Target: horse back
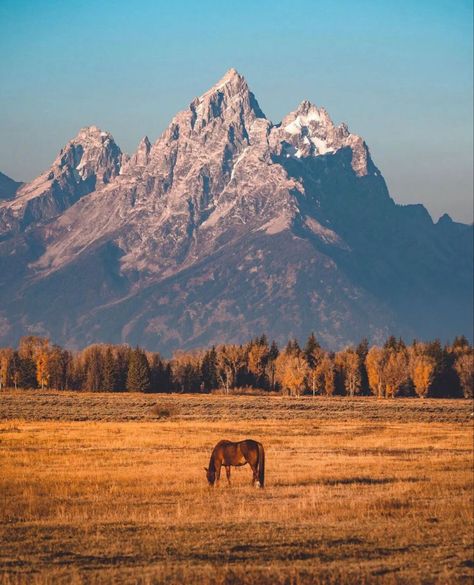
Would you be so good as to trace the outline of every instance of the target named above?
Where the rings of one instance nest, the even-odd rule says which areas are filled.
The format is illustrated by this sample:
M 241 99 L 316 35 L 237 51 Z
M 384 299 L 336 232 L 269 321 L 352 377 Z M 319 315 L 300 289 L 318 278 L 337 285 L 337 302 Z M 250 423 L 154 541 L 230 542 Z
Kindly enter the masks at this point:
M 257 464 L 259 456 L 259 444 L 257 441 L 250 439 L 246 439 L 246 440 L 239 442 L 239 447 L 243 455 L 248 462 L 252 464 Z

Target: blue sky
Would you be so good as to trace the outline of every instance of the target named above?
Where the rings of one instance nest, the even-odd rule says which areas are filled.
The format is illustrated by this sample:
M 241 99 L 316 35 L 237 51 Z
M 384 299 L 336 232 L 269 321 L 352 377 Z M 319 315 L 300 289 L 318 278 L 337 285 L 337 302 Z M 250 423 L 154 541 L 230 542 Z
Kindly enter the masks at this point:
M 51 163 L 60 148 L 84 126 L 94 124 L 111 132 L 123 150 L 131 153 L 144 134 L 155 140 L 176 112 L 218 80 L 228 68 L 235 67 L 244 75 L 267 117 L 277 122 L 304 99 L 326 107 L 335 122 L 346 121 L 351 130 L 364 136 L 396 202 L 423 202 L 435 218 L 447 210 L 457 220 L 472 222 L 473 92 L 472 2 L 463 0 L 333 1 L 306 0 L 294 1 L 262 0 L 230 2 L 214 1 L 83 1 L 0 0 L 0 170 L 19 180 L 30 180 Z

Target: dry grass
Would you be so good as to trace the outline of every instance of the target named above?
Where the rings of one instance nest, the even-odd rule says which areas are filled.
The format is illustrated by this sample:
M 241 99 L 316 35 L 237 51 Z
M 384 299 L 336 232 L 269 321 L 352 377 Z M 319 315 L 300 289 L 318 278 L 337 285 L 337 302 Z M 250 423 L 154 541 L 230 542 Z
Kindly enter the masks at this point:
M 416 401 L 334 400 L 330 402 L 252 397 L 161 397 L 124 395 L 107 411 L 111 396 L 44 393 L 13 393 L 2 396 L 3 421 L 0 425 L 0 582 L 5 583 L 150 583 L 300 585 L 312 583 L 471 583 L 473 575 L 472 427 L 469 416 L 472 405 L 464 401 Z M 263 442 L 267 451 L 267 489 L 251 489 L 249 469 L 233 470 L 233 486 L 211 490 L 206 486 L 203 468 L 217 439 L 252 437 Z M 102 422 L 71 420 L 77 417 L 96 417 L 93 400 Z M 44 421 L 55 416 L 63 421 Z M 154 401 L 159 405 L 150 413 Z M 121 422 L 128 416 L 136 420 Z
M 337 421 L 361 420 L 387 422 L 445 422 L 473 424 L 473 402 L 466 400 L 402 398 L 379 401 L 372 397 L 362 397 L 351 399 L 344 397 L 306 397 L 293 398 L 281 396 L 232 396 L 180 394 L 99 393 L 22 390 L 0 393 L 0 420 L 22 419 L 40 421 L 54 420 L 72 421 L 142 421 L 146 419 L 165 418 L 176 420 L 218 421 L 225 420 L 280 419 L 298 420 L 303 419 Z

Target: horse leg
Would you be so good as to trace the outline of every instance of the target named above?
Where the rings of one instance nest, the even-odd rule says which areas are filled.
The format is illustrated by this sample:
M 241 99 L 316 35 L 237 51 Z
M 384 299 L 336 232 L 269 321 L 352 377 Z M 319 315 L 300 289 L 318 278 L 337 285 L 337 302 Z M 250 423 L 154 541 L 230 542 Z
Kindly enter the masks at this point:
M 250 464 L 252 471 L 252 483 L 251 481 L 252 486 L 255 486 L 256 482 L 258 482 L 258 466 L 256 465 Z
M 226 466 L 226 474 L 229 487 L 231 485 L 230 478 L 231 474 L 231 470 L 230 466 Z
M 219 461 L 215 463 L 216 471 L 216 478 L 215 482 L 216 488 L 218 485 L 220 480 L 221 466 L 222 465 L 220 461 Z

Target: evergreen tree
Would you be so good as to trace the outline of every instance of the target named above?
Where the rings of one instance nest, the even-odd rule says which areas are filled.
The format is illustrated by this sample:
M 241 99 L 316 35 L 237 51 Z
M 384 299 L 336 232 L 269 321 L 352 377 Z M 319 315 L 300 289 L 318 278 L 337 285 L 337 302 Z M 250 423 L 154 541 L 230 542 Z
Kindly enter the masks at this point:
M 402 338 L 400 337 L 397 339 L 394 335 L 390 335 L 387 339 L 383 347 L 384 350 L 388 351 L 392 351 L 396 352 L 401 351 L 405 351 L 406 349 L 406 345 Z
M 289 340 L 285 349 L 285 353 L 289 355 L 291 354 L 294 355 L 298 355 L 301 353 L 301 349 L 297 340 L 296 341 L 296 338 Z
M 276 366 L 276 361 L 279 355 L 279 349 L 277 343 L 273 340 L 269 349 L 268 358 L 268 364 L 270 384 L 270 390 L 275 390 Z
M 470 345 L 469 344 L 469 340 L 468 342 L 467 338 L 463 335 L 459 336 L 456 336 L 452 344 L 452 346 L 453 350 L 457 351 L 462 350 L 469 350 Z
M 127 387 L 127 379 L 130 359 L 132 352 L 131 348 L 126 345 L 122 345 L 115 348 L 116 358 L 117 375 L 116 386 L 117 391 L 125 391 Z
M 116 362 L 110 347 L 107 347 L 104 355 L 103 362 L 103 376 L 102 389 L 107 392 L 114 392 L 117 388 L 117 367 Z
M 304 350 L 304 352 L 308 365 L 312 368 L 316 367 L 317 356 L 321 347 L 316 338 L 313 331 L 308 338 Z
M 204 387 L 207 391 L 218 387 L 217 374 L 217 355 L 214 345 L 210 350 L 206 352 L 203 358 L 201 366 L 201 375 Z
M 155 393 L 162 392 L 162 382 L 164 371 L 164 365 L 159 354 L 154 352 L 149 358 L 150 378 L 150 392 Z
M 150 390 L 150 371 L 148 361 L 144 351 L 137 346 L 131 353 L 129 363 L 127 378 L 127 391 L 132 392 L 146 392 Z
M 364 338 L 359 344 L 356 349 L 357 354 L 359 359 L 359 367 L 361 383 L 361 394 L 369 394 L 370 392 L 367 369 L 366 366 L 366 358 L 369 351 L 369 344 L 367 338 Z
M 14 379 L 15 387 L 28 388 L 37 388 L 37 380 L 36 363 L 32 358 L 28 357 L 21 358 L 19 352 L 15 352 L 13 362 Z
M 454 368 L 455 354 L 449 351 L 447 347 L 443 347 L 439 339 L 437 339 L 426 345 L 426 354 L 433 359 L 435 364 L 432 383 L 430 389 L 430 396 L 460 396 L 462 395 L 458 376 Z
M 278 357 L 279 353 L 279 349 L 277 343 L 273 340 L 270 347 L 269 354 L 269 359 L 273 361 Z
M 170 393 L 174 391 L 173 376 L 172 368 L 170 362 L 168 362 L 165 368 L 164 374 L 163 389 L 164 387 L 166 392 Z

